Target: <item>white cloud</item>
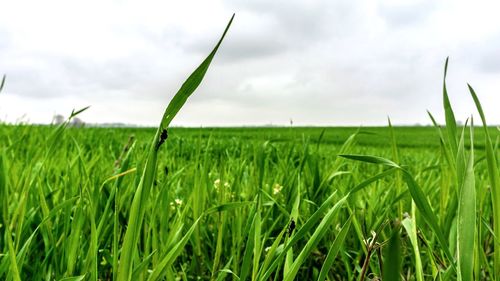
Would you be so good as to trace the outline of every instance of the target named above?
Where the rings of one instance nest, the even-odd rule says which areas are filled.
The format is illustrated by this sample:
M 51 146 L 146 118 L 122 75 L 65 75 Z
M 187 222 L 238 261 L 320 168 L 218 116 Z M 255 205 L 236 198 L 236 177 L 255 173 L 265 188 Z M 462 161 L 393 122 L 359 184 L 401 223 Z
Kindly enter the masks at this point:
M 65 1 L 12 1 L 2 4 L 3 13 L 0 19 L 0 72 L 8 75 L 5 91 L 0 96 L 0 114 L 2 120 L 14 121 L 25 114 L 32 122 L 50 122 L 54 113 L 68 113 L 74 108 L 92 105 L 82 118 L 90 122 L 118 122 L 157 125 L 167 103 L 188 75 L 210 51 L 232 13 L 237 13 L 234 23 L 205 80 L 174 122 L 181 125 L 288 124 L 290 117 L 298 124 L 345 125 L 363 125 L 385 124 L 387 114 L 397 124 L 429 123 L 426 108 L 442 117 L 441 99 L 442 68 L 446 56 L 451 56 L 448 85 L 451 99 L 459 119 L 464 119 L 475 111 L 465 83 L 471 81 L 482 101 L 490 123 L 500 123 L 499 103 L 500 43 L 500 20 L 497 15 L 500 5 L 493 1 L 432 1 L 428 0 L 396 1 L 222 1 L 87 1 L 78 3 Z

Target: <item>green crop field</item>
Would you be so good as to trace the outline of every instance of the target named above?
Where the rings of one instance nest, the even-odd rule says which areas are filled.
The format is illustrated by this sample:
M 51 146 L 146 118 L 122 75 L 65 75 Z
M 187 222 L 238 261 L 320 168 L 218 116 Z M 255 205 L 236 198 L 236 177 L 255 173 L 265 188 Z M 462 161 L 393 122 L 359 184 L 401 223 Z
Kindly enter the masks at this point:
M 470 89 L 481 118 L 470 119 L 465 126 L 457 126 L 445 87 L 442 96 L 446 116 L 436 116 L 435 126 L 415 127 L 329 127 L 169 128 L 171 121 L 200 83 L 221 42 L 184 84 L 168 106 L 158 128 L 73 128 L 67 122 L 59 126 L 0 125 L 0 280 L 11 280 L 341 280 L 500 280 L 500 172 L 498 168 L 500 129 L 488 126 L 476 94 Z

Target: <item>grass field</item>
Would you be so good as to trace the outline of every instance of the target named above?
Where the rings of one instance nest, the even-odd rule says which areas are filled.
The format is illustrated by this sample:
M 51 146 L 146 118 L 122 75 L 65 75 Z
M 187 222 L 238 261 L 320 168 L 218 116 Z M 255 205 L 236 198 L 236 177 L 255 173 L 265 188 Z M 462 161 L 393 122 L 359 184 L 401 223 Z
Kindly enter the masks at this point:
M 457 126 L 445 87 L 443 93 L 445 116 L 438 119 L 447 126 L 419 127 L 342 128 L 168 128 L 171 121 L 200 83 L 222 39 L 214 50 L 186 81 L 167 108 L 158 128 L 147 129 L 103 128 L 70 128 L 67 123 L 57 126 L 0 125 L 0 198 L 1 202 L 0 279 L 5 280 L 377 280 L 500 280 L 500 185 L 498 165 L 499 130 L 495 127 L 479 126 Z M 471 92 L 481 117 L 475 124 L 486 123 L 479 101 L 471 87 Z
M 413 278 L 421 271 L 424 279 L 436 276 L 455 275 L 452 265 L 454 261 L 447 258 L 433 231 L 412 204 L 411 195 L 398 174 L 389 173 L 342 201 L 350 191 L 364 181 L 388 170 L 381 166 L 355 162 L 337 157 L 339 153 L 374 155 L 394 159 L 391 131 L 387 128 L 172 128 L 164 149 L 160 150 L 155 182 L 146 200 L 144 221 L 136 251 L 133 280 L 150 277 L 149 270 L 157 269 L 168 254 L 174 253 L 160 275 L 169 280 L 175 278 L 231 280 L 235 276 L 258 280 L 271 267 L 273 280 L 280 280 L 299 257 L 304 258 L 298 266 L 296 280 L 316 280 L 332 246 L 347 220 L 349 229 L 338 248 L 326 277 L 331 280 L 358 279 L 368 255 L 366 241 L 376 232 L 376 246 L 366 268 L 366 277 L 381 276 L 384 252 L 391 249 L 388 242 L 396 228 L 400 241 L 401 274 Z M 0 143 L 2 148 L 2 238 L 3 257 L 0 269 L 3 277 L 15 278 L 9 255 L 9 243 L 17 257 L 16 263 L 21 279 L 58 279 L 68 276 L 95 276 L 99 279 L 111 279 L 117 268 L 117 254 L 120 250 L 133 196 L 143 168 L 149 140 L 154 133 L 153 129 L 65 128 L 38 126 L 2 126 Z M 397 127 L 393 130 L 400 164 L 406 164 L 432 206 L 452 255 L 456 257 L 457 187 L 454 182 L 454 173 L 444 158 L 436 129 L 429 127 Z M 491 276 L 493 243 L 490 194 L 484 149 L 476 148 L 474 166 L 477 191 L 477 242 L 476 247 L 478 276 Z M 292 217 L 297 229 L 308 227 L 285 256 L 278 258 L 290 239 L 287 235 Z M 306 247 L 320 224 L 326 218 L 328 223 L 313 247 Z M 324 216 L 339 202 L 343 202 L 329 218 Z M 481 128 L 476 128 L 476 139 L 484 139 Z M 416 268 L 416 259 L 421 259 L 421 269 Z M 496 128 L 490 128 L 491 135 L 497 136 Z M 415 224 L 415 228 L 401 227 Z

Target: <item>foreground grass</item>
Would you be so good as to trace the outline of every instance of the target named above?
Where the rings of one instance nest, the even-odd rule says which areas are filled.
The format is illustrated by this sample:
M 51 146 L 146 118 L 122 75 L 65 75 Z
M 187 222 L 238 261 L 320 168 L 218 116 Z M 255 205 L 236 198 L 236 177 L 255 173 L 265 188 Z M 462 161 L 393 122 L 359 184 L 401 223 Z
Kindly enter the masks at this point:
M 376 134 L 377 138 L 389 140 L 386 129 L 364 128 L 344 145 L 328 142 L 326 135 L 342 134 L 346 129 L 333 128 L 325 129 L 305 128 L 239 129 L 229 137 L 223 137 L 229 129 L 194 129 L 174 128 L 158 157 L 157 176 L 145 203 L 145 216 L 137 247 L 137 259 L 132 268 L 136 277 L 147 279 L 166 254 L 182 240 L 199 217 L 205 213 L 185 242 L 177 257 L 164 273 L 165 278 L 233 279 L 245 273 L 249 279 L 258 279 L 279 256 L 290 239 L 287 235 L 293 218 L 297 230 L 306 225 L 323 204 L 327 203 L 318 216 L 292 247 L 291 261 L 303 251 L 330 208 L 367 179 L 385 172 L 385 168 L 341 159 L 339 153 L 375 155 L 393 159 L 391 148 L 383 145 L 361 145 L 356 141 L 367 131 Z M 13 279 L 9 248 L 11 243 L 20 279 L 60 279 L 71 276 L 87 276 L 95 265 L 98 279 L 111 279 L 126 227 L 132 201 L 144 162 L 151 129 L 125 129 L 69 128 L 59 133 L 57 128 L 29 126 L 2 126 L 2 197 L 2 255 L 0 267 L 2 278 Z M 325 276 L 331 280 L 359 278 L 366 262 L 366 276 L 381 276 L 383 258 L 394 229 L 399 229 L 400 237 L 401 274 L 414 277 L 419 269 L 426 278 L 448 274 L 453 279 L 452 267 L 434 233 L 420 213 L 412 204 L 411 196 L 396 173 L 391 173 L 379 178 L 346 199 L 331 215 L 322 237 L 304 254 L 295 276 L 301 280 L 317 278 L 326 260 L 330 264 Z M 458 201 L 452 171 L 439 147 L 414 145 L 398 149 L 400 162 L 407 165 L 430 203 L 454 258 Z M 493 233 L 490 192 L 485 151 L 476 148 L 474 168 L 477 193 L 477 272 L 482 279 L 493 274 Z M 283 279 L 286 258 L 282 258 L 272 271 L 272 278 Z M 423 128 L 395 128 L 396 141 L 405 143 L 405 131 Z M 286 131 L 287 139 L 269 139 L 269 133 Z M 374 239 L 369 261 L 367 239 Z M 138 140 L 128 140 L 132 134 Z M 322 141 L 318 137 L 324 129 Z M 337 255 L 327 255 L 335 250 Z

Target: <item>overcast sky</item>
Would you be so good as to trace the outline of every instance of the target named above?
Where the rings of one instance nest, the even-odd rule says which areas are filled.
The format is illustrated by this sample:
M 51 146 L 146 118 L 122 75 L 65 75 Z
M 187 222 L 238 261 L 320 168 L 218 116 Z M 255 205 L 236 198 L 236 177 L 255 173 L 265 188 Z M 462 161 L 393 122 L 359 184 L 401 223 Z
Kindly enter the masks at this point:
M 6 86 L 0 97 L 0 120 L 14 122 L 50 123 L 54 114 L 68 115 L 71 111 L 89 105 L 90 109 L 79 116 L 86 122 L 118 122 L 145 125 L 157 125 L 167 104 L 185 79 L 212 49 L 233 12 L 237 14 L 232 26 L 201 85 L 174 121 L 175 125 L 191 126 L 230 125 L 288 125 L 291 118 L 296 125 L 385 125 L 388 115 L 395 124 L 429 124 L 426 110 L 433 112 L 439 121 L 443 121 L 441 87 L 445 57 L 450 56 L 448 79 L 449 94 L 458 119 L 463 120 L 476 112 L 466 86 L 467 81 L 475 88 L 483 104 L 489 124 L 500 124 L 500 5 L 498 1 L 408 1 L 346 0 L 298 1 L 294 0 L 158 1 L 48 1 L 1 1 L 0 32 L 0 73 L 8 74 Z

